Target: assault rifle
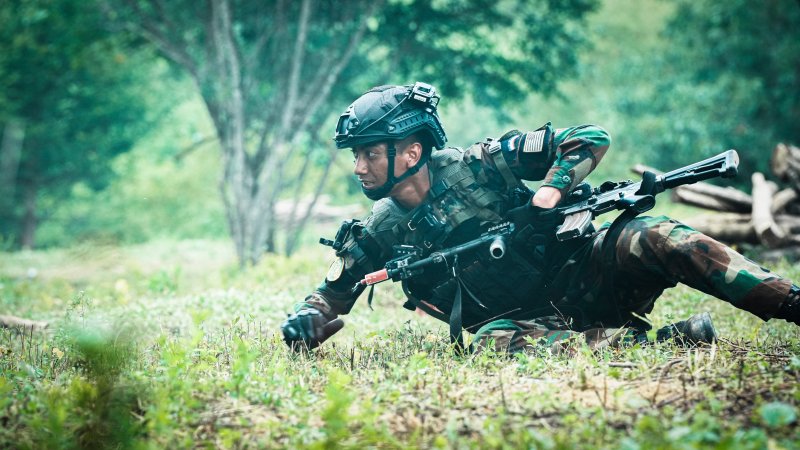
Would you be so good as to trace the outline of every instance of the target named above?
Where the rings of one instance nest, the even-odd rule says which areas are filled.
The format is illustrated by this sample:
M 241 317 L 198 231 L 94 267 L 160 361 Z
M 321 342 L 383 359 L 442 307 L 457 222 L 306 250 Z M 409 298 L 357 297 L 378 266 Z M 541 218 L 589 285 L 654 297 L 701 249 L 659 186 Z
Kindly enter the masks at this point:
M 593 189 L 587 184 L 583 183 L 570 192 L 564 202 L 565 206 L 559 207 L 564 218 L 563 222 L 556 232 L 556 237 L 560 242 L 582 236 L 586 233 L 595 217 L 614 210 L 629 210 L 639 214 L 652 209 L 655 205 L 655 195 L 672 188 L 716 177 L 729 178 L 734 177 L 737 173 L 739 159 L 736 150 L 728 150 L 715 156 L 657 176 L 651 172 L 644 172 L 642 181 L 636 182 L 629 180 L 618 182 L 606 182 Z
M 383 269 L 367 274 L 359 283 L 366 286 L 373 285 L 387 280 L 398 281 L 408 279 L 423 273 L 426 267 L 449 262 L 454 271 L 458 255 L 488 244 L 489 255 L 494 259 L 499 259 L 504 256 L 506 249 L 505 239 L 514 232 L 514 224 L 506 222 L 490 228 L 478 238 L 450 248 L 434 252 L 423 259 L 420 247 L 408 245 L 394 245 L 394 258 L 385 264 Z
M 571 191 L 566 198 L 563 205 L 558 207 L 563 220 L 556 232 L 556 239 L 563 241 L 583 236 L 590 230 L 592 218 L 614 210 L 627 210 L 639 214 L 655 207 L 655 195 L 675 187 L 717 177 L 728 178 L 734 177 L 737 173 L 739 159 L 735 150 L 728 150 L 718 155 L 686 166 L 661 175 L 645 172 L 641 181 L 635 182 L 628 180 L 617 182 L 608 181 L 593 189 L 588 183 L 583 183 Z M 479 237 L 460 245 L 434 252 L 423 258 L 420 247 L 405 245 L 394 245 L 394 258 L 387 262 L 383 269 L 368 274 L 356 285 L 369 286 L 388 280 L 399 281 L 418 276 L 429 266 L 447 263 L 455 270 L 458 255 L 488 244 L 489 255 L 495 259 L 502 258 L 506 251 L 506 240 L 514 233 L 514 224 L 507 222 L 491 228 Z

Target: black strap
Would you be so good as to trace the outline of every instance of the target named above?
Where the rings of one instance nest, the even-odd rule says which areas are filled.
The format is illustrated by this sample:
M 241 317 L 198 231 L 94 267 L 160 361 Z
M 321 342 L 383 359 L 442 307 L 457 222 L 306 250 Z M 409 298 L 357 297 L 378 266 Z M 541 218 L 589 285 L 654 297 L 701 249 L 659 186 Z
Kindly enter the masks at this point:
M 456 281 L 456 291 L 453 305 L 449 319 L 450 337 L 450 342 L 455 345 L 456 350 L 460 352 L 465 349 L 462 332 L 462 282 L 460 278 L 458 263 L 458 255 L 455 255 L 452 268 L 453 274 Z
M 449 322 L 449 318 L 445 314 L 440 311 L 433 309 L 425 303 L 416 298 L 411 291 L 407 284 L 407 280 L 402 280 L 402 286 L 404 293 L 411 304 L 414 308 L 418 308 L 422 310 L 422 311 L 438 320 L 445 322 Z M 405 303 L 403 307 L 406 307 Z M 412 308 L 406 308 L 409 309 L 414 309 Z
M 371 311 L 374 311 L 373 307 L 372 309 L 372 304 L 375 286 L 375 284 L 371 285 L 370 291 L 368 295 L 368 306 Z
M 462 351 L 464 348 L 462 330 L 462 290 L 460 278 L 457 278 L 456 292 L 454 301 L 449 320 L 450 336 L 450 341 L 455 347 L 457 351 Z

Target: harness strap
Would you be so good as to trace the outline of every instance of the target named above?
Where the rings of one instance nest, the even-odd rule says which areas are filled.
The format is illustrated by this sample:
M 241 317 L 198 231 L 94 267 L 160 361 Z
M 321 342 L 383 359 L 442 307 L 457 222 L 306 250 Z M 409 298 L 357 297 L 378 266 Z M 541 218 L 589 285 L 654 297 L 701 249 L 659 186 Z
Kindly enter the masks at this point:
M 450 342 L 455 345 L 458 350 L 463 349 L 462 322 L 462 291 L 460 278 L 456 277 L 456 290 L 454 302 L 449 319 Z
M 459 170 L 446 177 L 431 187 L 430 191 L 433 197 L 434 198 L 438 197 L 452 187 L 455 186 L 465 187 L 474 182 L 471 171 L 467 168 L 463 168 L 466 170 Z
M 632 208 L 628 208 L 619 216 L 613 221 L 604 238 L 601 249 L 601 259 L 603 267 L 602 271 L 603 273 L 602 278 L 609 290 L 609 295 L 615 308 L 620 324 L 624 322 L 621 311 L 619 307 L 619 296 L 614 288 L 615 269 L 617 268 L 616 253 L 616 246 L 618 239 L 626 225 L 632 221 L 639 213 Z M 643 173 L 643 178 L 639 190 L 635 193 L 638 195 L 652 195 L 654 190 L 656 177 L 654 173 L 647 171 Z
M 511 189 L 521 184 L 517 178 L 513 174 L 502 153 L 502 146 L 500 141 L 492 141 L 489 146 L 488 151 L 495 165 L 506 184 L 508 189 Z
M 414 296 L 410 291 L 407 285 L 407 280 L 403 280 L 402 285 L 403 291 L 407 298 L 415 308 L 419 308 L 427 314 L 433 317 L 438 320 L 445 322 L 448 322 L 449 318 L 445 314 L 440 311 L 432 309 L 427 303 L 421 301 Z
M 619 306 L 619 297 L 614 289 L 614 285 L 615 271 L 617 267 L 616 254 L 616 244 L 619 237 L 625 226 L 639 214 L 631 209 L 627 209 L 619 216 L 614 220 L 606 233 L 601 247 L 602 275 L 603 282 L 609 289 L 609 296 L 621 325 L 624 321 Z

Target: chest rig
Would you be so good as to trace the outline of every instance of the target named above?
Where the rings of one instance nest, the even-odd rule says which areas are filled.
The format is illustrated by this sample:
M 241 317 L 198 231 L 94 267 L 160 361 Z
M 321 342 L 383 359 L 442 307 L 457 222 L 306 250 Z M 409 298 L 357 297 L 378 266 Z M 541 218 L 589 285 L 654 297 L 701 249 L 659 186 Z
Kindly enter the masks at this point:
M 507 197 L 487 188 L 478 182 L 476 175 L 464 159 L 465 152 L 457 148 L 449 148 L 434 152 L 429 163 L 429 169 L 431 187 L 426 200 L 418 207 L 404 214 L 391 228 L 391 233 L 378 233 L 375 238 L 382 242 L 383 246 L 390 248 L 393 244 L 401 243 L 416 245 L 428 250 L 438 247 L 450 238 L 453 231 L 466 222 L 471 220 L 481 223 L 496 223 L 502 221 L 502 213 L 506 207 Z

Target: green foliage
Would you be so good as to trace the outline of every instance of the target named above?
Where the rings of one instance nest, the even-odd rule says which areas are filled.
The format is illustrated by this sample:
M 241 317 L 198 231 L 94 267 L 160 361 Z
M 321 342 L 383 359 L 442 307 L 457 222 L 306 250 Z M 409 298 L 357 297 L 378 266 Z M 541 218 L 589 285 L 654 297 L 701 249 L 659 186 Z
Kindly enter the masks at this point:
M 778 428 L 786 426 L 796 422 L 797 420 L 797 415 L 796 408 L 791 405 L 779 402 L 773 402 L 761 406 L 758 411 L 760 417 L 765 425 L 771 428 Z
M 5 190 L 0 221 L 0 236 L 16 236 L 17 243 L 32 247 L 37 221 L 46 220 L 51 209 L 68 198 L 73 185 L 81 181 L 88 189 L 95 190 L 105 187 L 111 179 L 109 165 L 113 157 L 130 149 L 143 132 L 170 107 L 170 77 L 164 64 L 155 64 L 153 53 L 127 36 L 110 33 L 106 28 L 97 3 L 55 0 L 3 2 L 0 10 L 0 124 L 17 123 L 23 132 L 19 158 L 3 154 L 5 176 L 0 178 L 12 184 L 0 187 Z
M 8 419 L 8 414 L 16 414 L 14 424 L 8 428 L 10 435 L 0 434 L 0 444 L 24 448 L 132 448 L 136 446 L 143 431 L 140 406 L 149 397 L 142 385 L 130 378 L 129 370 L 139 356 L 129 333 L 117 329 L 114 333 L 64 324 L 52 341 L 37 342 L 31 334 L 26 355 L 24 341 L 21 347 L 12 346 L 3 360 L 0 387 L 4 399 L 0 404 L 0 415 Z M 36 353 L 31 352 L 31 345 L 36 345 Z
M 37 239 L 40 247 L 64 246 L 74 242 L 137 243 L 160 238 L 184 238 L 221 237 L 227 234 L 223 208 L 220 201 L 217 183 L 219 164 L 216 140 L 204 138 L 214 134 L 199 99 L 192 99 L 174 107 L 161 124 L 139 140 L 131 151 L 116 157 L 110 167 L 112 179 L 107 188 L 97 192 L 80 182 L 72 188 L 70 200 L 54 206 L 49 220 L 40 226 Z
M 668 291 L 649 318 L 658 326 L 700 310 L 710 310 L 724 340 L 714 347 L 687 349 L 671 343 L 593 352 L 578 342 L 571 353 L 532 352 L 509 357 L 491 352 L 469 357 L 457 356 L 447 342 L 447 326 L 402 309 L 402 292 L 380 285 L 374 312 L 360 304 L 345 318 L 346 328 L 315 352 L 291 354 L 276 331 L 292 304 L 314 286 L 324 271 L 318 264 L 328 256 L 318 249 L 293 258 L 271 256 L 245 272 L 229 272 L 229 265 L 212 266 L 217 259 L 181 266 L 181 280 L 171 293 L 149 291 L 147 274 L 96 269 L 91 258 L 75 260 L 84 275 L 81 292 L 52 281 L 48 257 L 58 265 L 60 252 L 2 254 L 0 273 L 6 283 L 14 279 L 14 268 L 36 262 L 40 275 L 29 280 L 27 305 L 0 294 L 0 306 L 8 313 L 52 321 L 53 334 L 0 329 L 0 446 L 31 448 L 113 447 L 121 448 L 256 447 L 305 448 L 733 448 L 796 447 L 800 439 L 795 429 L 800 396 L 797 327 L 778 321 L 763 322 L 726 304 L 681 287 Z M 193 252 L 192 246 L 173 246 L 152 272 L 172 272 L 181 252 Z M 119 267 L 136 267 L 126 260 L 154 250 L 146 247 L 114 254 Z M 118 279 L 131 280 L 127 302 L 113 295 Z M 798 267 L 780 263 L 775 271 L 799 279 Z M 70 299 L 64 303 L 36 302 L 54 295 Z M 234 262 L 230 251 L 223 259 Z
M 649 159 L 662 166 L 669 167 L 729 148 L 741 149 L 743 174 L 739 182 L 745 182 L 752 171 L 766 171 L 768 160 L 765 156 L 779 141 L 800 142 L 800 133 L 796 125 L 800 112 L 800 98 L 797 94 L 800 77 L 796 69 L 800 63 L 800 12 L 794 0 L 772 0 L 754 8 L 751 2 L 738 0 L 723 3 L 711 1 L 675 1 L 676 9 L 664 32 L 665 45 L 655 54 L 629 56 L 625 69 L 631 81 L 639 80 L 626 95 L 619 95 L 619 110 L 631 120 L 628 124 L 634 138 L 647 146 Z

